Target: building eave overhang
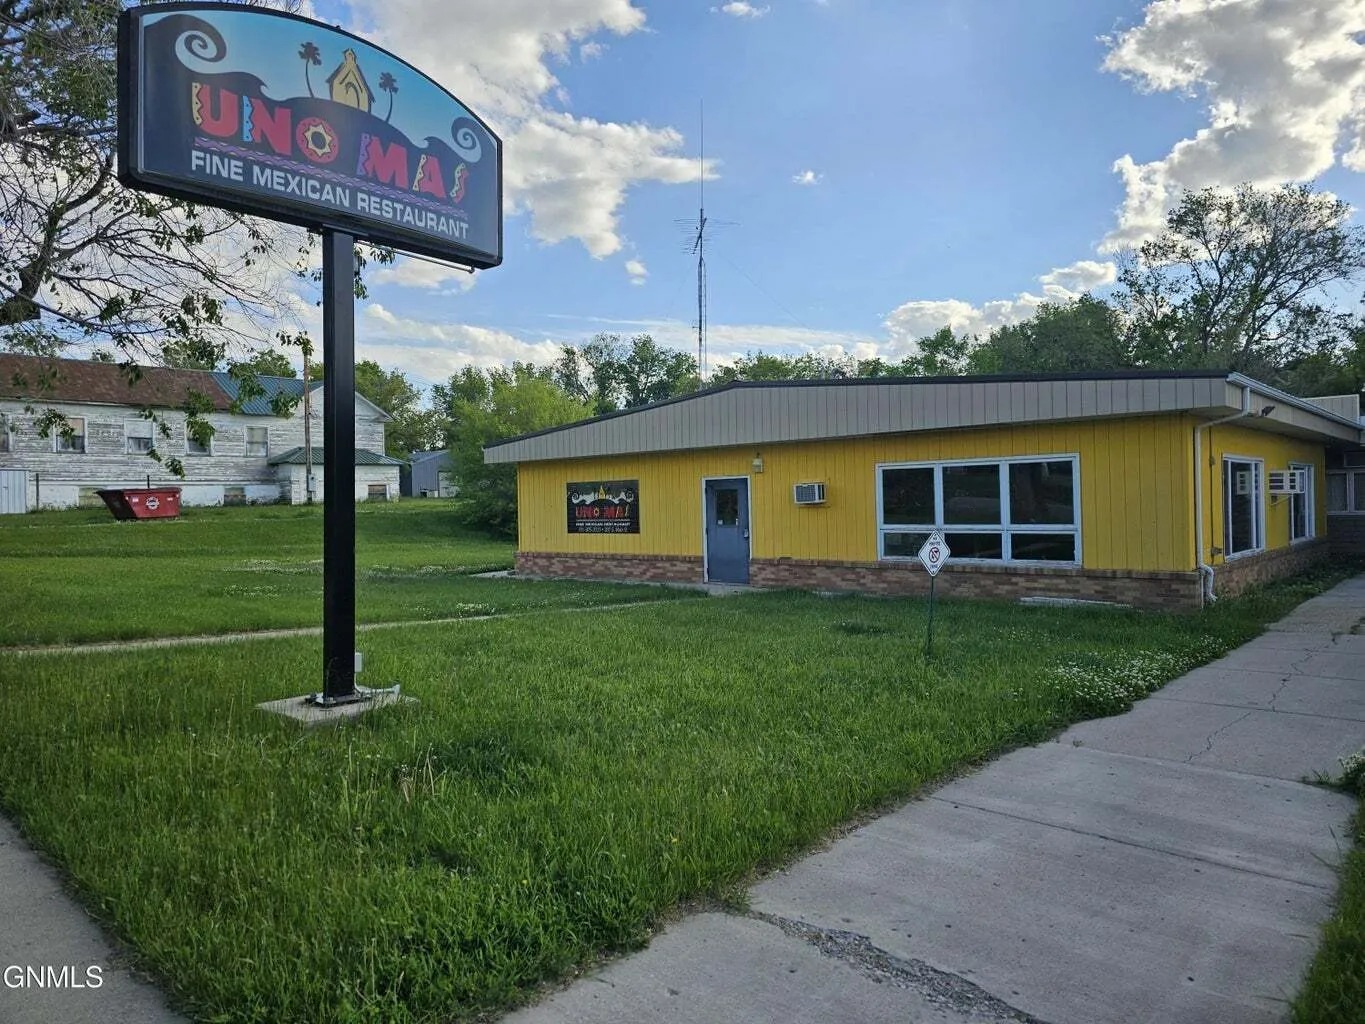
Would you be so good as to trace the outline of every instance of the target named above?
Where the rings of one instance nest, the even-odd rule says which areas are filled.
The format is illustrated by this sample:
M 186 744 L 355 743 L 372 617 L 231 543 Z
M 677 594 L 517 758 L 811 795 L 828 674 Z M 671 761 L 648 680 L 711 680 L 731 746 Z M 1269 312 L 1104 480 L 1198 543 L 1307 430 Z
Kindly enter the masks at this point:
M 496 442 L 483 449 L 487 463 L 512 463 L 747 446 L 1010 425 L 1175 414 L 1213 419 L 1240 411 L 1247 387 L 1275 408 L 1246 426 L 1337 444 L 1360 444 L 1361 426 L 1327 410 L 1236 373 L 1220 370 L 1020 377 L 967 377 L 775 382 L 737 382 L 647 406 Z

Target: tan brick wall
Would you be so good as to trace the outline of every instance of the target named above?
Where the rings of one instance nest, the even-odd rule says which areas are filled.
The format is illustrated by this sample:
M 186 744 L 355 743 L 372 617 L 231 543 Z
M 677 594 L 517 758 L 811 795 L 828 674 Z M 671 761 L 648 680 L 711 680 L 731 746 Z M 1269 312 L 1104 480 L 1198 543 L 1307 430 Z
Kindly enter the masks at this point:
M 615 554 L 611 555 L 572 553 L 517 552 L 516 571 L 522 575 L 650 582 L 674 582 L 701 583 L 703 574 L 702 558 L 698 557 Z
M 944 596 L 1008 600 L 1024 597 L 1049 597 L 1114 602 L 1152 610 L 1192 610 L 1201 607 L 1201 587 L 1197 573 L 1132 571 L 990 565 L 947 565 L 938 576 L 937 593 Z M 759 587 L 870 593 L 889 596 L 928 594 L 929 578 L 918 562 L 824 562 L 782 558 L 750 560 L 751 584 Z M 651 582 L 702 582 L 703 566 L 700 557 L 522 552 L 516 555 L 517 572 L 523 575 Z M 1215 568 L 1215 589 L 1219 596 L 1233 596 L 1249 587 L 1301 571 L 1331 554 L 1331 545 L 1323 539 L 1235 560 Z
M 1331 542 L 1326 539 L 1318 539 L 1297 544 L 1289 548 L 1280 548 L 1258 554 L 1235 558 L 1215 567 L 1215 593 L 1221 597 L 1233 596 L 1253 586 L 1298 573 L 1329 556 L 1332 550 Z
M 1167 572 L 1140 572 L 987 565 L 947 565 L 939 574 L 936 593 L 946 596 L 1010 600 L 1034 596 L 1116 602 L 1150 609 L 1192 609 L 1200 607 L 1199 581 L 1195 573 Z M 929 590 L 929 576 L 917 562 L 829 563 L 781 559 L 751 561 L 751 581 L 760 586 L 871 593 L 885 595 L 925 595 Z

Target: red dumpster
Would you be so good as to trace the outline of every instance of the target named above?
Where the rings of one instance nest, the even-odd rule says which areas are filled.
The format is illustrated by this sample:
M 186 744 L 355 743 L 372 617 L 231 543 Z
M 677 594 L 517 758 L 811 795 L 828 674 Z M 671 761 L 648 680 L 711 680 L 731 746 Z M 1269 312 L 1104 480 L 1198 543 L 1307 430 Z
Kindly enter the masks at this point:
M 179 517 L 181 488 L 175 487 L 104 489 L 96 492 L 103 500 L 114 516 L 118 520 Z

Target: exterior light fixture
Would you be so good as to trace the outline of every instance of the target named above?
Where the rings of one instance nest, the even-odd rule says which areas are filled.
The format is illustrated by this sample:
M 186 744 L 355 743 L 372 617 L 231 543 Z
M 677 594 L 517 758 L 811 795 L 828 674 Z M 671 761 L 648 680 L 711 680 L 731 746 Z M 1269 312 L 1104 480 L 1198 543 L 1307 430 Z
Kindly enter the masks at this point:
M 764 462 L 761 453 L 756 452 L 755 456 L 751 463 L 752 471 L 756 474 L 761 474 L 764 470 Z

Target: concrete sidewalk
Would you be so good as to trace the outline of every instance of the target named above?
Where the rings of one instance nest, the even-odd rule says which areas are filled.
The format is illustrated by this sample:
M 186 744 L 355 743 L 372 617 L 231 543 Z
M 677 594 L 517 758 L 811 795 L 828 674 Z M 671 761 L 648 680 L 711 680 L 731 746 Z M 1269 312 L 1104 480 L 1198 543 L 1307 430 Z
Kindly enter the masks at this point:
M 678 1024 L 877 1022 L 1112 1024 L 1183 1022 L 1242 1024 L 1283 1021 L 1330 911 L 1354 800 L 1301 780 L 1338 769 L 1337 759 L 1365 746 L 1365 581 L 1362 575 L 1305 604 L 1254 641 L 1170 684 L 1126 715 L 1079 724 L 1051 743 L 1013 753 L 867 826 L 755 887 L 748 914 L 705 913 L 688 918 L 656 937 L 649 947 L 506 1019 L 511 1024 L 630 1021 Z
M 0 815 L 0 972 L 0 1023 L 11 1024 L 180 1024 L 184 1019 L 169 1010 L 160 991 L 128 972 L 100 929 L 66 893 L 55 870 L 40 860 L 7 819 Z

